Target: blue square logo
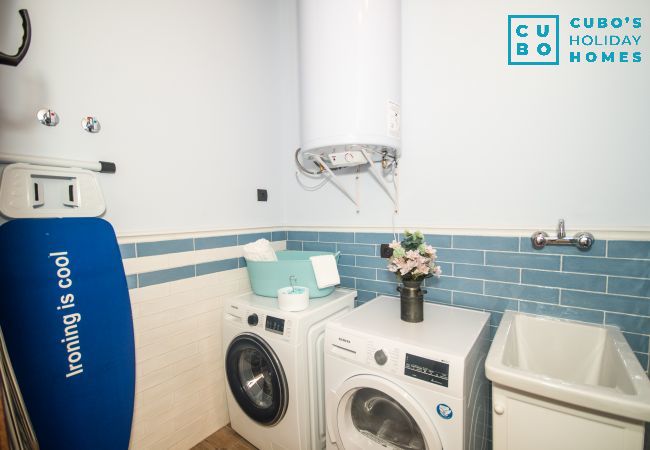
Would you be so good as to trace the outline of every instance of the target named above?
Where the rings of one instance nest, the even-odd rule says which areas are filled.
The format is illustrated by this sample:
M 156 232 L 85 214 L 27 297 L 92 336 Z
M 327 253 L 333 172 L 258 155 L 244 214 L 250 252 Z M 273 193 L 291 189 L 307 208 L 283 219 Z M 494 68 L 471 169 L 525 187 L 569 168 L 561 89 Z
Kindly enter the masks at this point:
M 508 15 L 508 65 L 559 65 L 559 15 Z

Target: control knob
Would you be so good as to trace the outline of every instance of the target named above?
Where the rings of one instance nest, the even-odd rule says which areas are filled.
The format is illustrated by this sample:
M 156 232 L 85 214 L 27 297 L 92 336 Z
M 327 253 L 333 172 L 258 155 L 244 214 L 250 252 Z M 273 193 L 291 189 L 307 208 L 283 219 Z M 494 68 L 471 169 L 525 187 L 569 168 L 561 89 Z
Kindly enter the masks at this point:
M 258 318 L 257 314 L 252 314 L 248 316 L 247 320 L 248 324 L 252 326 L 256 326 L 258 323 Z
M 379 348 L 374 354 L 374 358 L 376 362 L 379 365 L 385 365 L 388 359 L 387 356 L 383 350 Z

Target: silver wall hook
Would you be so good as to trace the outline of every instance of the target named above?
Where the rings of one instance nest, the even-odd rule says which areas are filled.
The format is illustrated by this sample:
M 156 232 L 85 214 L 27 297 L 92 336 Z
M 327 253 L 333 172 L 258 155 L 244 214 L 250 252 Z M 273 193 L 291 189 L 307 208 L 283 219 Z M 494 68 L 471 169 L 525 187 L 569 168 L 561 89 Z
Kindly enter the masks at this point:
M 82 118 L 81 125 L 84 130 L 90 133 L 97 133 L 100 131 L 101 127 L 99 122 L 96 117 L 92 116 L 87 116 Z
M 60 120 L 58 114 L 54 111 L 50 109 L 40 109 L 37 113 L 37 118 L 41 124 L 51 127 L 57 126 Z

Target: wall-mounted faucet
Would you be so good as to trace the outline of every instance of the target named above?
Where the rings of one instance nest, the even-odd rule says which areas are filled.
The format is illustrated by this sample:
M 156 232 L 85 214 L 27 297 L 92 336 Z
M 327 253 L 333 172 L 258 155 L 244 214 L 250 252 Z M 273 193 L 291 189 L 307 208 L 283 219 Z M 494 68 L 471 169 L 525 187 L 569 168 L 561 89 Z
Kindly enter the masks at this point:
M 588 250 L 592 246 L 595 239 L 591 233 L 585 232 L 580 232 L 576 234 L 571 238 L 566 238 L 565 223 L 564 219 L 560 219 L 558 225 L 557 233 L 556 237 L 550 237 L 545 231 L 536 231 L 531 237 L 532 246 L 536 249 L 541 249 L 548 245 L 574 245 L 581 250 Z

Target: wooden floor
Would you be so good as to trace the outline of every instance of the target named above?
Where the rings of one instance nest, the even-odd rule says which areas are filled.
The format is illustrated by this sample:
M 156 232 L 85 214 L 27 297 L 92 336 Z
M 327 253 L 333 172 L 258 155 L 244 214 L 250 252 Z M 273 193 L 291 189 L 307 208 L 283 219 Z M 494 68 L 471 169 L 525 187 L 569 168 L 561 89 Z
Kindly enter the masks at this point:
M 258 450 L 254 446 L 240 436 L 228 425 L 227 425 L 208 437 L 203 441 L 192 448 L 192 450 L 220 450 L 224 449 L 231 450 Z

